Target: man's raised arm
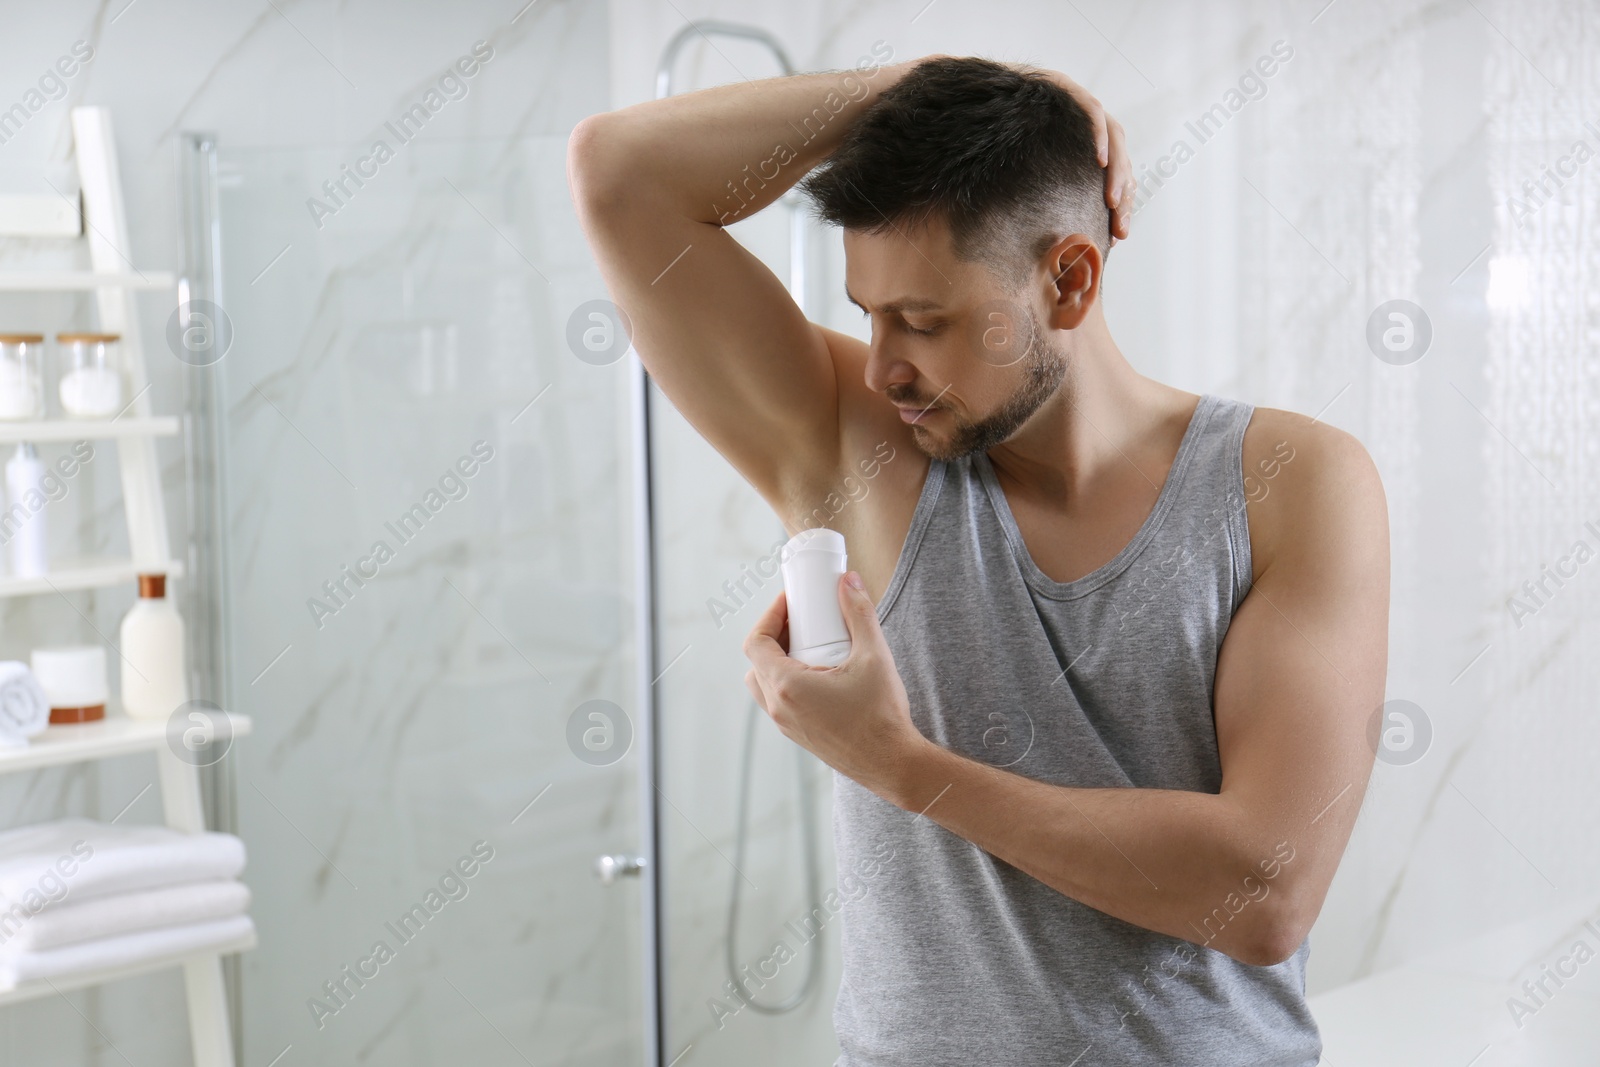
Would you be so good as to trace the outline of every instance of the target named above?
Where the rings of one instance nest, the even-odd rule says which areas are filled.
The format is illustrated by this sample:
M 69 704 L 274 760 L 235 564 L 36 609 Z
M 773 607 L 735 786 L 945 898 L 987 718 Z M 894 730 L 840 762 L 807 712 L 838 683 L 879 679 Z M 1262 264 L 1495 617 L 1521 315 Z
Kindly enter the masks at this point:
M 823 332 L 806 320 L 777 277 L 722 229 L 774 202 L 834 148 L 860 113 L 913 63 L 740 82 L 588 117 L 574 130 L 569 149 L 569 176 L 579 216 L 613 299 L 631 320 L 634 345 L 654 380 L 690 422 L 774 506 L 808 489 L 810 481 L 831 482 L 840 450 L 837 380 Z

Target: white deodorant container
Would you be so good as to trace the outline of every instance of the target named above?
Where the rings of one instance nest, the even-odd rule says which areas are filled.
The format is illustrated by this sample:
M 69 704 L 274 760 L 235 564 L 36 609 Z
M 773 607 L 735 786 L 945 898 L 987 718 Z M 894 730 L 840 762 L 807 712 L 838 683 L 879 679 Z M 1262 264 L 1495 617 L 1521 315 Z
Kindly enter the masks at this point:
M 849 657 L 851 643 L 839 604 L 838 581 L 848 568 L 843 534 L 824 528 L 810 528 L 799 533 L 784 545 L 779 557 L 787 602 L 790 656 L 807 665 L 823 667 L 835 667 Z

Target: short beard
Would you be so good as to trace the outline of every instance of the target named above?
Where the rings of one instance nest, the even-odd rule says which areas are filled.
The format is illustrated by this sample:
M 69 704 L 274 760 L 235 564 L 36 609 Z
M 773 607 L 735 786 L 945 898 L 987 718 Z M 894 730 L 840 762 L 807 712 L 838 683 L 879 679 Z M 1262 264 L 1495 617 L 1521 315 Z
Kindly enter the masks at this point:
M 985 452 L 1013 436 L 1059 388 L 1066 376 L 1068 364 L 1066 356 L 1050 339 L 1035 315 L 1030 315 L 1033 341 L 1025 367 L 1024 380 L 994 414 L 975 422 L 963 421 L 952 413 L 956 427 L 947 441 L 934 438 L 917 424 L 912 424 L 914 445 L 932 459 L 949 462 L 980 452 Z

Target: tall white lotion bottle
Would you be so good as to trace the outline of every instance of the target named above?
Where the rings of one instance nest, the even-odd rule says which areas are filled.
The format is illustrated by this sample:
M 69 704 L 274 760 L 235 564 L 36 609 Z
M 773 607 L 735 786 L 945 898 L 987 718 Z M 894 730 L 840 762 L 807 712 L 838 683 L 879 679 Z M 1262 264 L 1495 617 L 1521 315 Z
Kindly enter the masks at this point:
M 14 454 L 5 462 L 5 477 L 8 504 L 14 509 L 20 507 L 24 517 L 16 527 L 5 531 L 11 535 L 6 545 L 10 574 L 19 577 L 38 577 L 47 573 L 45 496 L 42 485 L 45 469 L 32 442 L 20 442 Z M 8 515 L 7 527 L 12 524 Z
M 121 695 L 125 713 L 135 719 L 165 719 L 188 701 L 184 622 L 176 607 L 165 597 L 165 574 L 139 574 L 139 598 L 123 619 L 120 630 L 121 654 Z

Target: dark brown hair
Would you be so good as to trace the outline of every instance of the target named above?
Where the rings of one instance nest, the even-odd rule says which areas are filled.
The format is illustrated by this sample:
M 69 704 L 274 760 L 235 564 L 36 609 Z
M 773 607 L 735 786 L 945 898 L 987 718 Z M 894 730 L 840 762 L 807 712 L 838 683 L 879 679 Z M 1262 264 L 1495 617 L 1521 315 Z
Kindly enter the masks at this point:
M 983 261 L 1009 282 L 1019 283 L 1035 260 L 1063 235 L 1080 232 L 1090 236 L 1105 254 L 1109 248 L 1111 215 L 1103 200 L 1104 172 L 1099 164 L 1091 119 L 1071 95 L 1041 72 L 978 58 L 937 58 L 920 63 L 886 91 L 860 116 L 831 156 L 800 183 L 822 220 L 850 229 L 880 234 L 942 216 L 948 224 L 957 257 Z

